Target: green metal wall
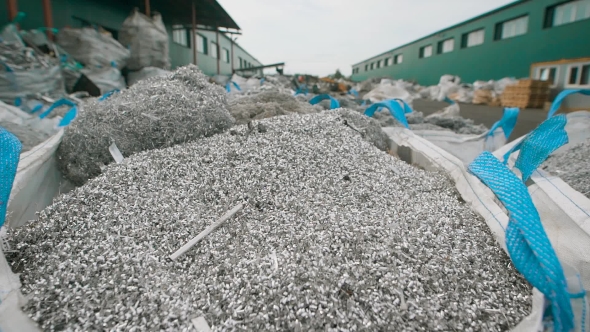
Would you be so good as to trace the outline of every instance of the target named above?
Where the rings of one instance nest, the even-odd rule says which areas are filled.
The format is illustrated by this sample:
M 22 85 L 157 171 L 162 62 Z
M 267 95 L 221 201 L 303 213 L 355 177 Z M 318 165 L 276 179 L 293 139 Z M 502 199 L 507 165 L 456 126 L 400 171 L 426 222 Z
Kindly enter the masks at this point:
M 74 27 L 81 27 L 82 23 L 77 17 L 112 30 L 120 30 L 122 24 L 134 8 L 125 5 L 116 0 L 51 0 L 52 6 L 54 26 L 60 28 L 67 26 Z M 22 29 L 34 29 L 44 26 L 43 12 L 40 0 L 18 0 L 18 10 L 27 15 L 20 25 Z M 193 62 L 193 53 L 192 48 L 180 45 L 172 42 L 172 26 L 166 25 L 169 34 L 170 58 L 173 69 Z M 217 75 L 217 60 L 208 55 L 199 53 L 197 57 L 199 68 L 207 75 Z M 234 48 L 234 67 L 239 68 L 238 56 L 245 59 L 255 66 L 262 64 L 235 43 Z M 6 5 L 0 5 L 0 25 L 8 24 L 8 15 Z M 231 75 L 231 61 L 229 64 L 220 60 L 220 74 Z M 220 32 L 219 37 L 220 46 L 231 50 L 230 40 Z M 215 38 L 215 33 L 208 31 L 199 31 L 208 39 L 208 43 Z M 152 8 L 153 11 L 158 11 L 158 8 Z M 166 17 L 163 17 L 164 23 L 166 23 Z
M 122 4 L 115 0 L 86 0 L 82 1 L 70 0 L 51 0 L 54 26 L 58 28 L 67 26 L 76 27 L 81 27 L 81 22 L 73 17 L 78 17 L 114 30 L 119 30 L 123 22 L 133 9 L 133 7 Z M 40 0 L 18 0 L 18 10 L 25 13 L 27 15 L 20 25 L 22 29 L 33 29 L 44 26 L 43 11 Z M 8 16 L 6 6 L 0 5 L 0 24 L 6 24 Z
M 213 75 L 217 74 L 217 59 L 211 56 L 211 41 L 216 42 L 216 33 L 213 31 L 206 31 L 198 30 L 198 33 L 207 38 L 207 44 L 208 54 L 198 53 L 197 58 L 198 65 L 206 75 Z M 239 57 L 249 62 L 254 66 L 261 66 L 262 64 L 244 50 L 237 44 L 234 43 L 234 68 L 239 69 Z M 223 48 L 229 50 L 231 55 L 231 42 L 229 38 L 220 32 L 218 35 L 219 43 L 219 56 L 222 57 Z M 219 63 L 220 73 L 224 75 L 229 75 L 232 73 L 231 62 L 231 57 L 229 63 L 220 58 Z M 180 46 L 182 48 L 189 51 L 191 62 L 192 60 L 192 49 Z M 180 56 L 185 54 L 179 52 L 176 56 Z
M 398 79 L 414 80 L 423 85 L 438 84 L 441 75 L 448 74 L 460 76 L 465 83 L 480 80 L 499 79 L 505 77 L 528 77 L 531 63 L 590 56 L 590 19 L 550 28 L 543 29 L 546 7 L 565 1 L 561 0 L 533 0 L 520 3 L 506 9 L 456 27 L 448 30 L 443 30 L 438 33 L 397 49 L 389 51 L 388 56 L 403 53 L 403 63 L 366 71 L 364 65 L 385 58 L 385 53 L 352 66 L 359 69 L 359 73 L 352 76 L 353 80 L 360 81 L 373 77 L 390 77 Z M 495 24 L 510 19 L 529 14 L 528 32 L 524 35 L 502 40 L 494 40 Z M 461 35 L 481 28 L 485 29 L 484 44 L 468 48 L 461 49 Z M 437 42 L 453 37 L 455 41 L 454 51 L 444 54 L 437 54 Z M 428 58 L 419 58 L 419 48 L 429 44 L 433 46 L 433 55 Z

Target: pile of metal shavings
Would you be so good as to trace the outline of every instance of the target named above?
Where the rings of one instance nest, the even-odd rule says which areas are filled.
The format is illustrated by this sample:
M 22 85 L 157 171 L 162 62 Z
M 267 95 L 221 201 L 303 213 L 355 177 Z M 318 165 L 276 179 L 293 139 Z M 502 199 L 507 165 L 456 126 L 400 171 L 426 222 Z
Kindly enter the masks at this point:
M 475 125 L 473 120 L 464 118 L 460 116 L 446 117 L 441 117 L 437 116 L 431 117 L 424 117 L 422 112 L 413 112 L 405 115 L 411 129 L 416 130 L 429 130 L 452 131 L 458 134 L 473 135 L 481 135 L 489 130 L 484 124 Z M 402 126 L 398 121 L 393 118 L 388 110 L 385 109 L 375 113 L 374 117 L 378 120 L 382 127 L 393 126 Z
M 244 124 L 252 120 L 257 120 L 281 115 L 298 114 L 307 114 L 320 112 L 321 108 L 315 107 L 305 102 L 301 101 L 289 94 L 277 91 L 264 91 L 254 94 L 242 96 L 238 95 L 231 99 L 228 104 L 228 110 L 235 119 L 238 124 Z
M 517 324 L 531 309 L 531 287 L 514 269 L 483 221 L 456 197 L 454 186 L 444 174 L 424 172 L 374 147 L 364 136 L 348 125 L 380 127 L 375 121 L 347 109 L 314 114 L 283 116 L 261 120 L 197 142 L 136 154 L 120 164 L 111 164 L 103 174 L 59 198 L 41 214 L 38 221 L 11 234 L 10 243 L 18 252 L 8 257 L 14 272 L 21 272 L 24 293 L 30 297 L 25 310 L 44 330 L 78 330 L 191 331 L 191 319 L 203 316 L 214 331 L 384 331 L 394 326 L 401 331 L 504 331 Z M 244 201 L 244 209 L 174 262 L 167 257 L 218 219 L 223 214 Z
M 460 116 L 444 116 L 432 115 L 425 117 L 422 112 L 414 111 L 405 115 L 411 129 L 416 130 L 438 130 L 445 131 L 450 130 L 459 134 L 481 135 L 489 130 L 484 124 L 475 125 L 473 120 L 464 118 Z M 375 112 L 374 117 L 380 123 L 382 127 L 393 126 L 402 126 L 399 122 L 393 118 L 388 109 L 383 108 L 379 112 Z
M 340 107 L 363 113 L 367 106 L 362 106 L 353 99 L 335 93 L 331 94 L 339 103 Z M 322 110 L 329 110 L 331 106 L 330 100 L 324 100 L 313 106 L 319 107 Z M 309 100 L 316 95 L 310 94 Z
M 17 139 L 21 142 L 22 146 L 21 153 L 27 152 L 50 137 L 47 133 L 43 132 L 32 127 L 27 125 L 20 125 L 7 121 L 0 121 L 0 127 L 2 127 L 17 137 Z
M 460 116 L 444 117 L 446 116 L 432 116 L 425 118 L 424 122 L 432 124 L 440 127 L 449 129 L 459 134 L 474 135 L 479 135 L 484 133 L 489 130 L 484 124 L 475 125 L 473 120 L 464 118 Z
M 417 111 L 413 111 L 413 112 L 405 114 L 406 119 L 411 129 L 414 129 L 414 125 L 424 125 L 422 126 L 416 126 L 416 128 L 425 128 L 427 127 L 433 130 L 447 130 L 444 128 L 433 125 L 424 126 L 425 124 L 425 120 L 422 112 Z M 382 127 L 398 126 L 402 126 L 391 114 L 389 110 L 383 107 L 382 109 L 374 113 L 373 117 L 379 122 Z
M 549 157 L 542 165 L 543 169 L 559 177 L 574 189 L 589 198 L 590 198 L 590 140 L 587 140 L 561 152 L 557 152 Z
M 103 101 L 95 99 L 84 105 L 84 110 L 66 130 L 63 140 L 57 152 L 59 167 L 66 178 L 76 185 L 81 185 L 91 178 L 100 174 L 103 166 L 114 161 L 109 151 L 109 146 L 114 142 L 123 155 L 127 157 L 137 152 L 176 145 L 223 132 L 234 124 L 234 120 L 227 110 L 225 94 L 222 88 L 209 83 L 207 77 L 193 64 L 179 69 L 167 76 L 150 78 L 139 82 L 128 89 L 114 95 Z
M 285 93 L 292 93 L 293 85 L 291 81 L 288 77 L 281 75 L 266 75 L 263 84 L 259 88 L 254 90 L 253 92 L 260 91 L 277 91 Z

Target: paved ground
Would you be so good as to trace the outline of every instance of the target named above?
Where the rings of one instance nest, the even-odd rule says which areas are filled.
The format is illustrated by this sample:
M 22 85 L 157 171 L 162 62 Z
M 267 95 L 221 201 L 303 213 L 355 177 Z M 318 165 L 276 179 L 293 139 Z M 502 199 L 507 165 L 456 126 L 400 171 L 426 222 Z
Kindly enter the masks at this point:
M 501 118 L 503 110 L 501 107 L 493 107 L 484 105 L 460 104 L 461 114 L 462 117 L 474 120 L 475 124 L 484 123 L 488 128 Z M 539 125 L 546 118 L 547 112 L 540 109 L 525 109 L 520 111 L 516 126 L 510 138 L 512 140 L 528 133 Z M 422 112 L 426 115 L 431 114 L 449 105 L 448 103 L 444 102 L 433 101 L 422 99 L 418 99 L 413 101 L 414 110 Z

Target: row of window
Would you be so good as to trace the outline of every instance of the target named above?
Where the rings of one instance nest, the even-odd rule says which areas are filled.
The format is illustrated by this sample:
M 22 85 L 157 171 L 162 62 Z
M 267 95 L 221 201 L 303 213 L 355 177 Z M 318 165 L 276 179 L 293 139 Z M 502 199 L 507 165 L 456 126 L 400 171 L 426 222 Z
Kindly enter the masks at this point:
M 212 41 L 208 44 L 207 37 L 197 33 L 196 35 L 197 51 L 203 54 L 208 55 L 214 58 L 218 58 L 219 48 L 216 42 Z M 172 38 L 174 43 L 190 48 L 191 34 L 190 36 L 191 29 L 186 29 L 182 25 L 178 26 L 173 26 L 173 31 Z M 221 60 L 227 63 L 230 63 L 230 50 L 222 46 L 221 51 Z M 238 56 L 239 62 L 239 69 L 255 67 L 253 64 Z
M 238 57 L 239 61 L 239 67 L 240 69 L 245 68 L 251 68 L 256 67 L 253 64 L 245 60 L 240 57 Z
M 383 67 L 387 67 L 393 64 L 394 65 L 401 64 L 403 61 L 403 54 L 398 54 L 392 57 L 388 57 L 369 64 L 365 64 L 365 71 L 376 69 Z M 353 74 L 358 74 L 360 69 L 359 67 L 355 67 L 357 68 L 353 68 Z
M 590 62 L 584 63 L 573 64 L 566 67 L 565 88 L 590 88 Z M 552 86 L 556 86 L 558 82 L 559 66 L 546 66 L 537 68 L 535 74 L 535 78 L 541 80 L 546 80 L 551 82 Z
M 544 28 L 548 28 L 578 21 L 590 18 L 590 0 L 576 0 L 552 6 L 546 8 Z M 528 14 L 495 24 L 494 36 L 494 40 L 501 40 L 515 37 L 523 35 L 528 32 L 529 18 Z M 485 40 L 485 29 L 481 28 L 464 34 L 461 37 L 461 48 L 467 48 L 477 46 L 483 44 Z M 438 42 L 436 50 L 437 54 L 442 54 L 452 52 L 455 47 L 455 38 L 449 38 Z M 433 56 L 434 52 L 433 45 L 430 44 L 420 47 L 418 57 L 421 58 L 427 58 Z M 365 65 L 365 71 L 381 68 L 381 60 L 376 61 Z M 360 68 L 353 68 L 353 74 L 359 73 Z M 400 58 L 403 55 L 399 54 Z

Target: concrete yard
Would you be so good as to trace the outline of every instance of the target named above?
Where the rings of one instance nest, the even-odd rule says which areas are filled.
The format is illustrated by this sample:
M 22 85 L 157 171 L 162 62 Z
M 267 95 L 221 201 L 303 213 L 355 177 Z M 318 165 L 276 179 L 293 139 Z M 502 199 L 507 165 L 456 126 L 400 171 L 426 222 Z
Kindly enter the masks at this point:
M 502 117 L 503 107 L 495 107 L 484 105 L 466 104 L 460 103 L 461 115 L 462 117 L 473 120 L 476 125 L 482 123 L 488 127 L 490 127 Z M 520 111 L 519 116 L 514 131 L 509 139 L 510 141 L 528 133 L 534 129 L 546 119 L 547 111 L 540 109 L 525 109 Z M 423 112 L 425 116 L 433 113 L 449 105 L 448 103 L 423 99 L 417 99 L 413 101 L 413 110 Z

